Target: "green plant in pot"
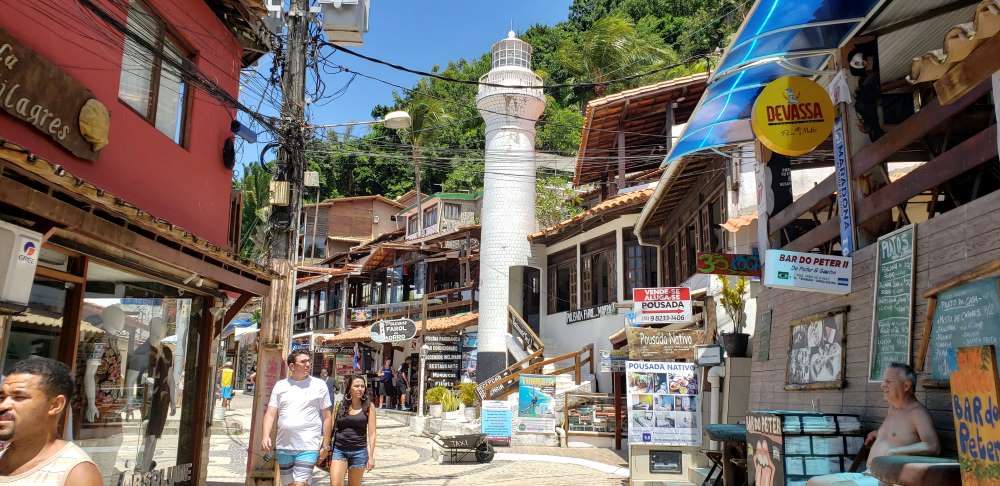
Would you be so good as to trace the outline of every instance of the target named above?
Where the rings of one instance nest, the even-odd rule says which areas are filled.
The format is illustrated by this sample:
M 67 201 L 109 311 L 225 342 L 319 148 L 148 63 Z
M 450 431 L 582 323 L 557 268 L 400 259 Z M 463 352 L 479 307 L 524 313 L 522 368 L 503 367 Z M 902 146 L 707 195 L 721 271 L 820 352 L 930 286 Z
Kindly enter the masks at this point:
M 435 386 L 425 392 L 425 400 L 429 405 L 429 412 L 432 417 L 440 417 L 443 412 L 450 412 L 459 409 L 459 402 L 451 390 L 442 386 Z
M 459 399 L 465 408 L 464 412 L 467 420 L 473 420 L 477 418 L 477 413 L 478 409 L 476 407 L 478 400 L 478 395 L 476 391 L 476 384 L 467 382 L 459 385 Z
M 733 283 L 728 276 L 721 276 L 722 289 L 720 293 L 719 299 L 726 313 L 734 324 L 733 332 L 721 334 L 723 345 L 729 357 L 747 357 L 749 335 L 743 332 L 746 324 L 746 318 L 745 307 L 749 284 L 748 278 L 740 276 Z

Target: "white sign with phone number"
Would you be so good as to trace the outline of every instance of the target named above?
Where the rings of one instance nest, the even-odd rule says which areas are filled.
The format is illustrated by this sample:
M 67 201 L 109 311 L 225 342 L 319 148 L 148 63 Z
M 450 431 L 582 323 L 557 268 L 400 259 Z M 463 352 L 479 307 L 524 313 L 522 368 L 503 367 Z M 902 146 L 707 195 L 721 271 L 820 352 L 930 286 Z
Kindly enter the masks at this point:
M 664 287 L 662 288 L 640 288 L 634 289 L 633 294 L 635 318 L 634 324 L 685 323 L 694 321 L 690 293 L 690 289 L 685 287 Z

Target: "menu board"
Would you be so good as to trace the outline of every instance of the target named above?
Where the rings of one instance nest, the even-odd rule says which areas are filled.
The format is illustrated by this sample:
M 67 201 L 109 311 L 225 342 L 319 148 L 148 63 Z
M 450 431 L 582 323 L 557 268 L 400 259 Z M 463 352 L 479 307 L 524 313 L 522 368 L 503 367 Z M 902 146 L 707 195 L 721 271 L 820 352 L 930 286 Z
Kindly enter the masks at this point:
M 699 385 L 696 365 L 692 363 L 628 361 L 626 365 L 626 378 L 628 417 L 628 439 L 630 444 L 644 444 L 700 447 L 702 437 L 699 419 Z
M 915 225 L 910 225 L 878 238 L 877 246 L 877 256 L 873 311 L 873 323 L 870 353 L 869 381 L 881 381 L 885 370 L 890 363 L 896 362 L 910 364 L 911 331 L 914 277 L 915 233 Z
M 998 281 L 1000 277 L 991 277 L 969 282 L 939 293 L 935 305 L 930 336 L 928 364 L 932 379 L 936 381 L 946 381 L 949 377 L 950 364 L 953 360 L 955 350 L 962 347 L 985 345 L 1000 345 L 1000 298 L 998 298 Z

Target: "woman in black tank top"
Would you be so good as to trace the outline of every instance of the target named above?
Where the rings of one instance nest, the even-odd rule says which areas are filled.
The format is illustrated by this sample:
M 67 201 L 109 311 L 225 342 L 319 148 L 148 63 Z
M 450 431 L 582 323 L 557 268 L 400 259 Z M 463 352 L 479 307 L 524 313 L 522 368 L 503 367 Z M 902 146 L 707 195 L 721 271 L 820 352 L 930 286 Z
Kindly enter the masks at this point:
M 345 382 L 344 398 L 337 407 L 334 421 L 330 473 L 332 486 L 344 486 L 345 472 L 350 486 L 360 486 L 364 472 L 374 468 L 374 456 L 376 432 L 376 420 L 375 407 L 367 393 L 367 382 L 363 375 L 354 375 Z

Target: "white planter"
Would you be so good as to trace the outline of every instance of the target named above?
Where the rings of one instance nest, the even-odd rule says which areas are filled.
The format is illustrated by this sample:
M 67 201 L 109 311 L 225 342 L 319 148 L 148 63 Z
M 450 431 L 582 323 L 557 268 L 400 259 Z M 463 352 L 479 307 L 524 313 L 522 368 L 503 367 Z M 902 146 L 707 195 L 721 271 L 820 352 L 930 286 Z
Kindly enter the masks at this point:
M 454 421 L 464 421 L 465 415 L 463 411 L 459 410 L 454 410 L 456 411 L 445 412 L 444 415 L 445 420 Z
M 429 410 L 430 416 L 434 418 L 441 418 L 443 411 L 443 405 L 439 404 L 429 404 Z
M 466 420 L 471 422 L 478 418 L 478 414 L 479 410 L 477 407 L 465 407 L 464 412 Z

